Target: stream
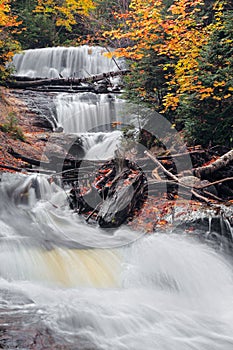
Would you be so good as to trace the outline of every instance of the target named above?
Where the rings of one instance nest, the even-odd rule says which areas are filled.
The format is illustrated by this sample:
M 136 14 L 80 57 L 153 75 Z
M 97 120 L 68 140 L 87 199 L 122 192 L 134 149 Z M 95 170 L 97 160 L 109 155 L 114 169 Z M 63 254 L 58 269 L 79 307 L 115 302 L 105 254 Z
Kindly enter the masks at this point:
M 125 225 L 113 230 L 106 230 L 87 224 L 83 218 L 70 210 L 67 199 L 67 190 L 61 187 L 59 182 L 49 182 L 46 175 L 36 174 L 30 175 L 1 173 L 0 191 L 0 348 L 7 349 L 121 350 L 233 350 L 233 261 L 229 253 L 179 229 L 175 232 L 162 230 L 150 235 L 131 229 Z M 86 159 L 110 159 L 119 145 L 121 131 L 109 128 L 114 122 L 128 124 L 125 102 L 115 95 L 75 94 L 61 94 L 54 97 L 55 121 L 67 133 L 82 135 Z M 98 73 L 116 68 L 114 64 L 103 57 L 101 48 L 85 48 L 52 48 L 30 51 L 15 58 L 17 74 L 32 76 L 66 76 Z

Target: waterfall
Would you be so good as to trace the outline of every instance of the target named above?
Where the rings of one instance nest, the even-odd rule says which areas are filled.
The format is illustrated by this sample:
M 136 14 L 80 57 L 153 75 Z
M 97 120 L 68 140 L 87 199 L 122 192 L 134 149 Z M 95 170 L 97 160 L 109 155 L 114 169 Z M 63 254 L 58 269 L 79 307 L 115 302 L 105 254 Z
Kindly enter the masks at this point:
M 105 231 L 87 224 L 75 213 L 69 210 L 65 191 L 50 181 L 48 177 L 40 175 L 25 175 L 3 174 L 0 184 L 0 316 L 4 323 L 5 341 L 0 340 L 1 347 L 13 349 L 20 348 L 30 349 L 26 342 L 31 333 L 39 334 L 44 343 L 46 336 L 41 330 L 46 329 L 52 342 L 50 348 L 84 349 L 149 350 L 171 350 L 175 348 L 181 350 L 231 350 L 233 345 L 233 314 L 232 310 L 233 280 L 233 272 L 232 261 L 219 251 L 180 231 L 176 234 L 159 232 L 153 235 L 143 235 L 126 227 L 121 227 L 113 231 Z
M 176 234 L 159 230 L 151 236 L 125 226 L 112 230 L 104 230 L 92 225 L 88 225 L 82 217 L 70 210 L 66 190 L 53 182 L 54 177 L 42 175 L 2 174 L 0 184 L 0 326 L 3 331 L 0 341 L 0 348 L 13 349 L 49 348 L 54 349 L 84 350 L 88 349 L 103 350 L 113 349 L 118 350 L 233 350 L 233 261 L 223 250 L 203 241 L 190 232 L 177 227 Z M 82 137 L 87 159 L 100 158 L 113 155 L 122 131 L 112 128 L 120 123 L 127 124 L 124 102 L 112 95 L 100 95 L 81 93 L 76 95 L 60 94 L 55 99 L 58 121 L 66 133 L 79 133 Z M 104 49 L 83 47 L 77 48 L 54 48 L 31 50 L 15 56 L 14 61 L 18 75 L 49 77 L 93 74 L 116 69 L 112 62 L 102 55 Z M 203 237 L 210 233 L 217 215 L 214 211 L 202 214 L 208 219 L 206 229 L 199 228 Z M 229 229 L 221 213 L 221 230 Z M 190 216 L 191 221 L 199 215 L 195 212 L 195 217 Z M 191 214 L 185 212 L 182 219 Z
M 97 132 L 108 133 L 104 135 L 95 137 L 90 134 L 90 139 L 100 143 L 98 148 L 104 150 L 101 153 L 103 159 L 113 156 L 119 137 L 119 133 L 109 133 L 114 130 L 113 126 L 114 122 L 116 130 L 118 125 L 127 124 L 125 108 L 125 101 L 112 94 L 98 94 L 87 92 L 85 93 L 69 94 L 67 93 L 57 94 L 53 100 L 58 127 L 61 126 L 65 133 L 78 133 Z M 34 77 L 45 77 L 50 78 L 62 76 L 63 77 L 84 77 L 105 72 L 114 71 L 119 69 L 115 62 L 103 55 L 108 51 L 105 49 L 97 46 L 91 47 L 85 45 L 78 47 L 57 47 L 28 50 L 21 54 L 16 54 L 12 60 L 16 70 L 16 75 Z M 87 142 L 87 137 L 83 135 L 85 151 L 89 151 L 91 142 Z M 94 151 L 88 153 L 93 160 L 96 149 L 95 144 L 92 144 Z
M 114 153 L 119 145 L 122 133 L 117 130 L 127 124 L 127 119 L 125 109 L 125 101 L 118 98 L 112 94 L 79 93 L 74 95 L 65 93 L 57 96 L 54 101 L 55 105 L 58 124 L 62 127 L 65 133 L 78 133 L 83 141 L 83 147 L 86 152 L 86 156 L 85 157 L 91 160 L 96 159 L 106 159 L 114 157 Z
M 84 46 L 74 47 L 57 47 L 26 50 L 24 53 L 16 54 L 13 59 L 13 64 L 16 70 L 16 76 L 22 76 L 47 78 L 72 77 L 88 77 L 89 75 L 93 75 L 105 72 L 116 71 L 119 69 L 114 61 L 103 55 L 108 52 L 105 48 L 94 46 L 92 47 L 85 45 Z
M 112 128 L 111 124 L 115 122 L 119 123 L 124 123 L 126 119 L 124 108 L 124 100 L 119 99 L 112 94 L 98 94 L 90 93 L 68 94 L 64 93 L 57 96 L 55 100 L 56 112 L 59 124 L 63 127 L 64 131 L 68 133 L 89 132 L 95 129 L 98 131 L 110 131 Z
M 116 252 L 109 250 L 102 251 L 97 249 L 93 250 L 67 249 L 59 247 L 51 249 L 36 248 L 24 243 L 19 244 L 13 241 L 6 241 L 2 243 L 0 253 L 0 274 L 2 278 L 16 280 L 39 281 L 48 285 L 55 285 L 65 287 L 87 287 L 110 288 L 118 287 L 120 282 L 121 259 Z M 8 260 L 7 264 L 3 263 Z

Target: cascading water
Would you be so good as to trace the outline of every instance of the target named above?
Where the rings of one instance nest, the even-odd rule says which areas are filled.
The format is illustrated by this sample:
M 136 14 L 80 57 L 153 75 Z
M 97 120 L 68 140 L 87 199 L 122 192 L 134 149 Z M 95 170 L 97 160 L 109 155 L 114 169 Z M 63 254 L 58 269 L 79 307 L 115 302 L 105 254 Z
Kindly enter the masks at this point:
M 9 335 L 5 339 L 5 348 L 31 349 L 22 345 L 22 330 L 27 333 L 34 327 L 39 331 L 45 328 L 53 338 L 53 347 L 67 349 L 94 349 L 139 350 L 190 349 L 203 350 L 232 349 L 233 343 L 233 274 L 232 262 L 211 248 L 180 232 L 180 235 L 158 233 L 151 236 L 139 236 L 128 229 L 123 227 L 113 232 L 103 232 L 83 223 L 81 218 L 69 211 L 65 193 L 59 186 L 49 183 L 45 177 L 40 175 L 20 176 L 3 175 L 0 187 L 1 201 L 0 231 L 1 235 L 0 258 L 0 304 L 1 316 L 0 327 Z M 31 314 L 34 320 L 30 323 Z M 106 245 L 110 248 L 102 249 Z
M 175 234 L 158 232 L 152 235 L 145 235 L 123 226 L 115 230 L 106 231 L 87 224 L 82 218 L 69 209 L 66 193 L 60 186 L 50 181 L 48 177 L 38 174 L 29 176 L 3 173 L 0 184 L 0 329 L 0 347 L 8 349 L 22 349 L 106 350 L 110 349 L 119 350 L 231 350 L 233 346 L 233 268 L 232 260 L 221 252 L 180 231 Z M 99 108 L 100 100 L 105 103 L 108 96 L 94 97 L 94 103 L 81 94 L 72 98 L 68 95 L 60 95 L 57 100 L 57 108 L 62 110 L 59 119 L 66 132 L 77 132 L 92 131 L 83 135 L 84 143 L 90 158 L 95 154 L 106 154 L 119 136 L 119 131 L 107 133 L 98 129 L 94 133 L 92 129 L 102 124 L 111 124 L 113 116 L 120 116 L 114 109 L 112 116 L 102 110 L 98 117 L 94 114 L 95 123 L 77 119 L 68 124 L 69 114 L 81 115 L 82 103 L 89 108 L 94 104 Z M 70 112 L 69 101 L 76 104 L 75 110 Z M 45 49 L 46 70 L 51 66 L 47 61 L 48 57 Z M 30 76 L 31 66 L 24 68 Z M 89 114 L 86 110 L 82 114 L 88 118 Z M 107 145 L 106 150 L 101 147 Z
M 75 95 L 65 94 L 61 94 L 56 98 L 55 102 L 57 113 L 58 123 L 64 128 L 64 132 L 68 133 L 73 132 L 77 133 L 91 131 L 96 128 L 98 130 L 110 131 L 112 123 L 126 123 L 126 118 L 124 108 L 124 101 L 116 98 L 113 94 L 104 94 L 84 93 L 80 93 Z
M 21 54 L 15 55 L 13 61 L 16 71 L 16 75 L 20 76 L 39 77 L 46 77 L 50 78 L 57 77 L 87 77 L 90 75 L 119 70 L 120 61 L 116 66 L 116 62 L 103 55 L 108 51 L 101 47 L 79 46 L 81 47 L 71 47 L 67 48 L 61 47 L 28 50 Z M 125 101 L 116 97 L 114 94 L 98 94 L 87 92 L 85 93 L 69 94 L 65 93 L 57 95 L 54 99 L 58 127 L 61 126 L 65 133 L 83 133 L 90 132 L 94 129 L 103 131 L 108 133 L 102 138 L 94 138 L 102 143 L 98 146 L 107 150 L 112 140 L 116 146 L 119 139 L 119 133 L 110 134 L 109 132 L 112 128 L 112 123 L 127 124 L 124 107 L 125 107 Z M 95 151 L 88 153 L 93 156 Z M 108 157 L 114 154 L 108 152 Z M 84 146 L 87 144 L 84 140 Z M 113 140 L 115 134 L 116 138 Z
M 56 112 L 58 120 L 58 125 L 62 126 L 65 133 L 78 133 L 83 141 L 83 147 L 86 152 L 86 158 L 91 160 L 96 159 L 105 159 L 112 158 L 116 149 L 120 143 L 121 135 L 122 135 L 120 131 L 112 131 L 114 124 L 121 126 L 127 124 L 126 116 L 124 111 L 125 103 L 123 100 L 117 98 L 112 94 L 106 94 L 80 93 L 75 95 L 65 94 L 60 94 L 55 100 Z
M 93 75 L 105 72 L 115 71 L 119 69 L 113 60 L 111 60 L 103 55 L 109 52 L 105 49 L 97 46 L 91 47 L 83 45 L 85 46 L 73 47 L 57 47 L 27 50 L 22 54 L 16 54 L 13 60 L 13 64 L 15 68 L 17 76 L 22 76 L 47 78 L 72 77 L 88 77 L 89 75 Z

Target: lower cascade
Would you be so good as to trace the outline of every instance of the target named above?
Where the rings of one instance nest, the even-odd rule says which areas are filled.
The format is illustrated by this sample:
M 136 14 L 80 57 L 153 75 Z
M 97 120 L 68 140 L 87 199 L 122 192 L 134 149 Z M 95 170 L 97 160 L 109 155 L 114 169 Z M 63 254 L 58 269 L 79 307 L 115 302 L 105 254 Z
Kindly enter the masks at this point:
M 45 175 L 25 175 L 3 174 L 0 185 L 1 202 L 0 229 L 0 289 L 1 319 L 0 324 L 10 335 L 14 333 L 14 337 L 5 343 L 9 348 L 14 348 L 13 341 L 20 346 L 22 339 L 22 330 L 35 329 L 46 336 L 47 332 L 54 338 L 52 345 L 58 348 L 62 346 L 66 349 L 149 349 L 202 349 L 231 349 L 233 344 L 232 277 L 232 262 L 228 257 L 196 239 L 181 232 L 180 235 L 159 233 L 150 236 L 138 234 L 123 226 L 113 231 L 104 231 L 85 224 L 80 217 L 69 211 L 65 192 L 60 186 L 49 182 Z

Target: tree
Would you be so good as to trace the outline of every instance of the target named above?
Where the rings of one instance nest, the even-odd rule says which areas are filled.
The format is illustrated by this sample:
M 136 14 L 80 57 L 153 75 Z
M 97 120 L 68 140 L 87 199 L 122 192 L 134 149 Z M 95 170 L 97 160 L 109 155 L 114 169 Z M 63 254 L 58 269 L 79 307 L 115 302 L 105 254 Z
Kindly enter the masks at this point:
M 91 9 L 95 7 L 93 0 L 61 0 L 63 1 L 57 0 L 56 1 L 50 0 L 38 0 L 38 4 L 35 10 L 35 12 L 44 14 L 48 17 L 53 19 L 54 22 L 57 27 L 65 27 L 68 31 L 72 31 L 72 26 L 76 24 L 76 14 L 83 15 L 87 15 Z
M 20 28 L 20 32 L 14 34 L 14 38 L 19 41 L 23 49 L 30 49 L 44 47 L 53 45 L 54 35 L 56 29 L 54 23 L 42 13 L 36 13 L 34 12 L 37 5 L 37 0 L 31 0 L 24 2 L 17 0 L 12 0 L 12 12 L 20 18 L 22 22 L 19 27 Z
M 118 18 L 122 20 L 119 24 L 118 29 L 106 32 L 105 36 L 111 40 L 115 38 L 120 46 L 113 54 L 127 58 L 132 70 L 131 74 L 127 79 L 127 96 L 134 100 L 145 102 L 158 111 L 163 113 L 178 126 L 179 130 L 184 128 L 185 137 L 191 143 L 200 143 L 204 145 L 220 143 L 232 144 L 232 80 L 232 22 L 232 8 L 227 1 L 195 0 L 149 0 L 145 1 L 139 0 L 133 0 L 129 7 L 129 11 L 123 14 L 118 14 Z
M 132 73 L 127 77 L 126 82 L 128 87 L 126 96 L 135 101 L 143 101 L 153 105 L 159 112 L 162 108 L 162 102 L 166 89 L 166 73 L 163 68 L 167 60 L 166 56 L 160 53 L 161 47 L 164 40 L 163 20 L 163 16 L 162 12 L 165 8 L 161 0 L 151 0 L 147 1 L 137 0 L 133 0 L 129 6 L 129 10 L 125 13 L 121 13 L 117 15 L 119 21 L 118 28 L 104 33 L 105 37 L 115 40 L 120 47 L 114 52 L 117 56 L 126 58 L 131 68 Z
M 175 1 L 169 9 L 169 13 L 166 17 L 163 23 L 163 27 L 165 32 L 165 39 L 160 52 L 167 56 L 170 60 L 162 69 L 166 70 L 171 67 L 173 72 L 167 75 L 167 93 L 164 99 L 164 104 L 165 110 L 169 109 L 176 110 L 179 105 L 181 97 L 187 92 L 190 92 L 197 89 L 196 81 L 198 73 L 198 58 L 202 48 L 208 41 L 210 29 L 208 26 L 204 26 L 202 16 L 197 15 L 201 12 L 203 5 L 202 0 L 181 0 Z
M 117 39 L 122 47 L 115 51 L 118 56 L 122 56 L 134 61 L 132 67 L 137 74 L 142 83 L 135 91 L 141 91 L 135 95 L 145 98 L 155 104 L 161 110 L 167 111 L 169 109 L 175 110 L 179 102 L 179 97 L 183 92 L 192 88 L 193 80 L 190 80 L 190 70 L 196 71 L 197 63 L 197 58 L 203 44 L 207 42 L 208 37 L 207 30 L 202 24 L 202 17 L 200 21 L 197 15 L 201 10 L 202 0 L 186 0 L 174 1 L 170 7 L 171 1 L 152 0 L 146 1 L 131 1 L 129 12 L 117 16 L 126 22 L 120 24 L 118 29 L 105 33 L 107 37 L 113 37 Z M 132 79 L 136 78 L 132 75 Z M 132 89 L 130 93 L 132 96 Z
M 198 59 L 198 76 L 196 80 L 195 89 L 186 93 L 182 96 L 178 110 L 178 118 L 183 123 L 185 134 L 188 140 L 193 140 L 204 145 L 213 144 L 223 144 L 229 146 L 233 146 L 233 14 L 222 1 L 215 8 L 215 18 L 212 24 L 212 33 L 208 42 L 203 48 Z
M 17 16 L 22 20 L 21 33 L 14 36 L 22 45 L 23 49 L 45 47 L 60 45 L 66 45 L 68 44 L 82 34 L 85 30 L 84 18 L 88 15 L 90 10 L 94 8 L 94 3 L 90 0 L 59 0 L 55 1 L 27 0 L 25 3 L 20 0 L 12 0 L 12 9 Z
M 91 10 L 86 18 L 85 24 L 85 28 L 87 32 L 87 35 L 82 36 L 83 43 L 98 44 L 106 44 L 106 39 L 102 36 L 103 32 L 112 30 L 118 26 L 119 22 L 123 22 L 114 14 L 123 14 L 128 11 L 130 0 L 95 0 L 95 8 Z M 115 47 L 115 40 L 109 42 L 110 47 Z
M 20 23 L 17 19 L 17 16 L 12 15 L 11 10 L 10 4 L 10 0 L 0 0 L 0 82 L 4 81 L 10 72 L 10 66 L 6 67 L 6 63 L 10 61 L 13 56 L 15 51 L 19 49 L 19 45 L 17 41 L 13 40 L 12 35 L 18 31 L 18 27 Z

